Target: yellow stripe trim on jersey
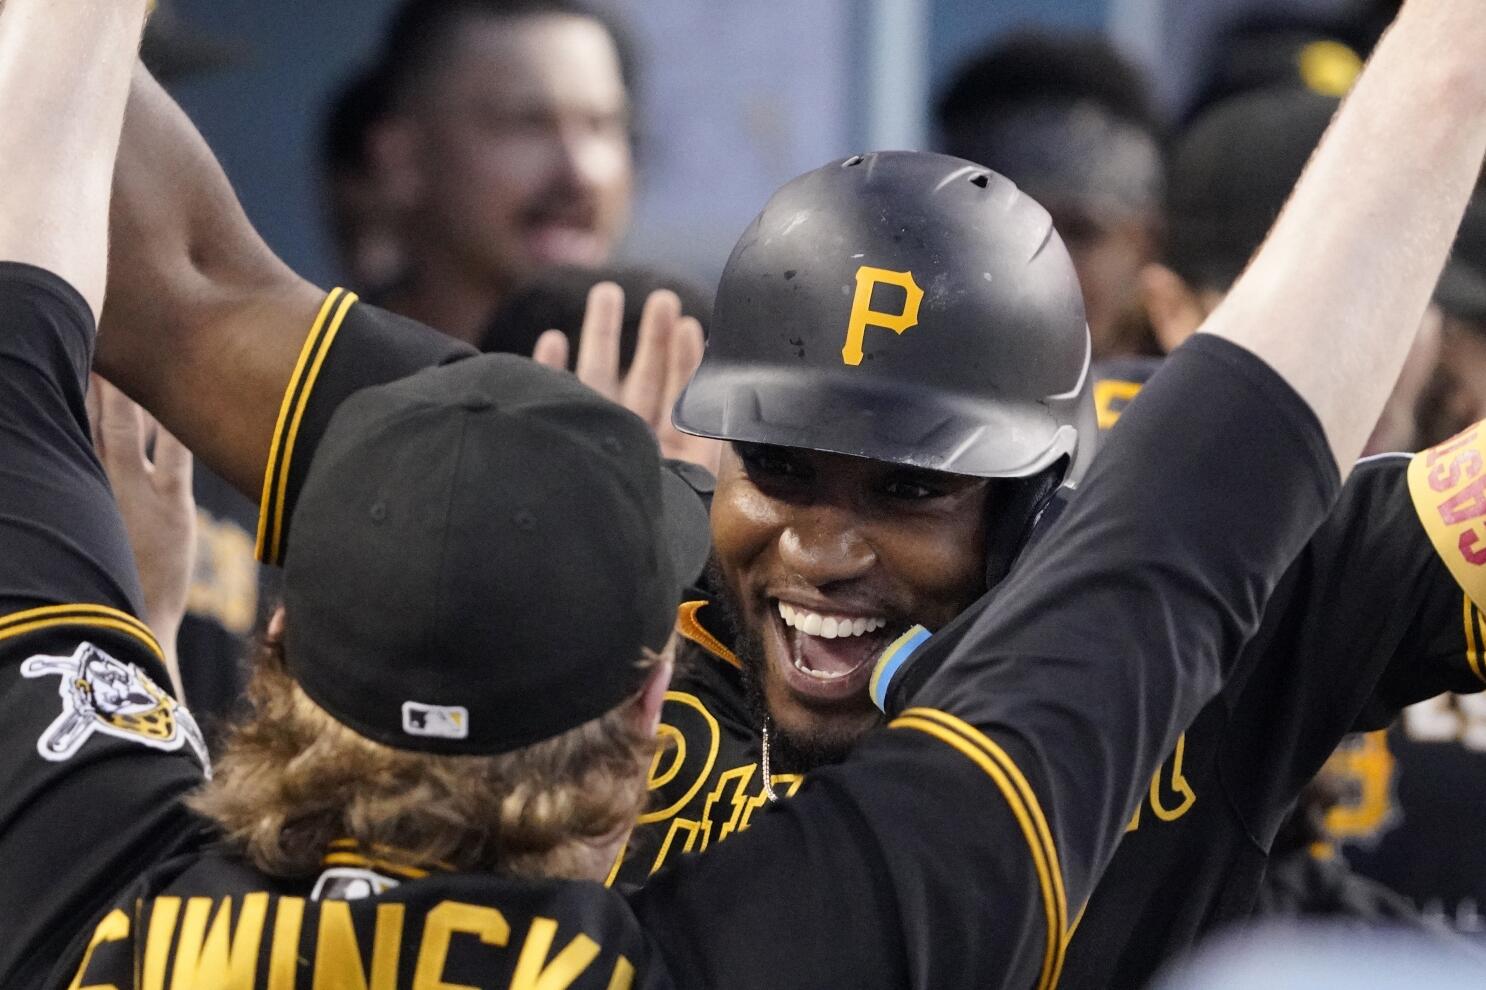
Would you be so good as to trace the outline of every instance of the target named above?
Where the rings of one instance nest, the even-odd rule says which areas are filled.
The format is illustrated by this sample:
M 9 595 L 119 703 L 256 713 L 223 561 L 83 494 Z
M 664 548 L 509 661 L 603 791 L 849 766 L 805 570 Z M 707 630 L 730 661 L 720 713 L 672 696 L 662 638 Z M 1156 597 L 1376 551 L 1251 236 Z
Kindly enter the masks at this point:
M 913 715 L 931 719 L 960 734 L 973 744 L 980 747 L 997 762 L 1012 780 L 1033 818 L 1038 837 L 1050 868 L 1052 879 L 1060 933 L 1066 933 L 1068 925 L 1068 908 L 1060 861 L 1052 834 L 1035 792 L 1013 759 L 996 743 L 974 726 L 946 712 L 928 708 L 916 708 L 905 711 L 904 715 Z M 1050 986 L 1056 986 L 1060 978 L 1063 964 L 1060 945 L 1059 956 Z
M 682 603 L 678 608 L 676 630 L 682 637 L 696 644 L 714 656 L 741 670 L 742 664 L 733 652 L 700 624 L 697 615 L 701 608 L 710 604 L 706 599 Z
M 1476 608 L 1468 595 L 1463 595 L 1463 616 L 1465 643 L 1465 658 L 1470 669 L 1476 677 L 1486 683 L 1486 671 L 1483 667 L 1480 649 L 1480 639 L 1478 635 L 1480 613 Z
M 113 618 L 131 625 L 142 636 L 153 637 L 153 633 L 145 623 L 137 617 L 113 607 L 97 604 L 72 603 L 72 604 L 45 606 L 10 614 L 0 618 L 0 629 L 15 623 L 24 622 L 43 617 L 71 614 L 80 614 Z
M 278 564 L 282 559 L 283 521 L 287 489 L 297 434 L 316 380 L 332 344 L 349 309 L 357 300 L 357 296 L 342 289 L 336 289 L 327 295 L 307 336 L 285 389 L 269 450 L 260 502 L 255 555 L 263 563 Z
M 302 389 L 290 428 L 287 444 L 284 450 L 275 510 L 275 539 L 277 544 L 274 555 L 274 563 L 278 563 L 282 555 L 283 523 L 288 483 L 294 450 L 302 420 L 315 384 L 330 349 L 350 308 L 358 299 L 357 295 L 348 292 L 342 301 L 331 324 L 322 341 Z
M 268 522 L 272 515 L 272 499 L 277 465 L 292 412 L 297 389 L 328 314 L 342 290 L 336 288 L 328 294 L 305 340 L 295 366 L 286 385 L 267 459 L 260 503 L 255 555 L 260 562 L 267 562 L 269 537 Z
M 353 838 L 346 837 L 330 841 L 327 845 L 328 852 L 323 862 L 330 863 L 330 855 L 352 855 L 370 862 L 376 862 L 391 869 L 413 873 L 425 876 L 434 869 L 453 873 L 456 869 L 445 861 L 433 859 L 420 859 L 396 847 L 373 842 L 367 846 L 371 853 L 364 853 L 362 843 Z
M 44 629 L 67 626 L 89 626 L 122 632 L 140 642 L 164 663 L 165 655 L 157 639 L 144 623 L 130 614 L 108 606 L 78 604 L 47 606 L 13 613 L 0 620 L 0 641 Z
M 329 866 L 349 866 L 397 874 L 405 879 L 420 879 L 429 875 L 428 871 L 414 867 L 356 853 L 348 852 L 333 852 L 325 855 L 322 860 L 323 864 Z
M 1063 943 L 1065 951 L 1075 935 L 1087 911 L 1088 904 L 1087 900 L 1072 921 L 1065 935 Z
M 912 728 L 930 735 L 953 747 L 979 766 L 997 785 L 1023 832 L 1040 885 L 1046 919 L 1046 949 L 1038 986 L 1039 990 L 1052 990 L 1057 984 L 1062 968 L 1066 934 L 1066 900 L 1056 858 L 1049 859 L 1049 847 L 1044 845 L 1044 836 L 1050 837 L 1040 807 L 1034 801 L 1029 805 L 1024 796 L 1025 779 L 1002 749 L 977 730 L 960 720 L 932 709 L 914 708 L 889 724 L 893 728 Z
M 1474 602 L 1486 602 L 1486 423 L 1479 423 L 1459 435 L 1413 457 L 1406 472 L 1409 493 L 1420 522 L 1439 557 L 1466 595 Z

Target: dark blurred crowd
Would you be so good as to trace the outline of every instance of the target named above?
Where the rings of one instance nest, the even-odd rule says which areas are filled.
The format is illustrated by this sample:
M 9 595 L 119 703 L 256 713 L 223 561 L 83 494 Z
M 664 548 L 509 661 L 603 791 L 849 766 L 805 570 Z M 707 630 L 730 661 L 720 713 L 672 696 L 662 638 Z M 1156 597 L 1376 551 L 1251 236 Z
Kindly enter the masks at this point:
M 677 292 L 683 311 L 708 324 L 712 290 L 672 273 L 630 266 L 615 254 L 629 222 L 636 179 L 636 50 L 623 25 L 599 7 L 567 0 L 404 0 L 386 26 L 380 43 L 324 110 L 320 147 L 325 214 L 346 280 L 372 302 L 487 350 L 531 355 L 544 332 L 556 329 L 577 341 L 590 288 L 608 279 L 626 290 L 621 364 L 633 356 L 642 303 L 658 288 Z M 1024 31 L 998 40 L 960 65 L 931 106 L 937 149 L 997 170 L 1047 207 L 1078 268 L 1091 333 L 1100 427 L 1112 427 L 1166 354 L 1192 334 L 1233 285 L 1275 219 L 1377 36 L 1372 22 L 1343 25 L 1271 17 L 1236 26 L 1225 36 L 1196 99 L 1175 120 L 1160 111 L 1142 70 L 1102 36 Z M 1486 857 L 1476 833 L 1486 811 L 1486 703 L 1447 695 L 1409 709 L 1392 729 L 1350 739 L 1311 786 L 1277 841 L 1262 908 L 1272 919 L 1323 916 L 1355 923 L 1486 932 Z M 1369 453 L 1421 450 L 1486 417 L 1486 194 L 1469 213 L 1403 376 L 1369 444 Z M 252 562 L 253 509 L 199 470 L 200 548 L 191 604 L 188 692 L 209 723 L 226 713 L 239 692 L 243 649 L 268 596 Z M 212 58 L 191 48 L 172 71 L 200 71 Z

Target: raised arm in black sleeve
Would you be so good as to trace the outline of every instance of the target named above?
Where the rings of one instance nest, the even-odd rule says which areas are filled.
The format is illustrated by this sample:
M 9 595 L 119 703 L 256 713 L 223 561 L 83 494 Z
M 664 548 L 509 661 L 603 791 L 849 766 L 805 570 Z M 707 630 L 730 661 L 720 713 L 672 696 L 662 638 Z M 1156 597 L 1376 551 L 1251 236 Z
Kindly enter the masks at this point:
M 359 301 L 355 294 L 338 288 L 327 295 L 307 335 L 297 363 L 285 391 L 269 453 L 261 497 L 256 553 L 262 562 L 280 565 L 293 509 L 322 434 L 340 403 L 360 389 L 398 379 L 420 370 L 475 355 L 475 349 L 416 322 Z
M 682 980 L 717 986 L 1054 986 L 1071 923 L 1114 849 L 1151 774 L 1202 705 L 1218 691 L 1226 668 L 1258 625 L 1266 598 L 1324 517 L 1337 493 L 1337 473 L 1319 425 L 1305 403 L 1259 360 L 1224 340 L 1200 336 L 1177 353 L 1130 413 L 1066 513 L 1032 549 L 990 602 L 981 602 L 901 664 L 885 656 L 882 677 L 901 676 L 923 661 L 938 670 L 911 689 L 885 688 L 893 721 L 843 764 L 810 777 L 795 798 L 759 815 L 750 831 L 655 878 L 634 900 Z
M 88 435 L 83 399 L 95 328 L 86 302 L 63 280 L 31 266 L 0 263 L 0 932 L 0 987 L 25 986 L 50 966 L 68 940 L 136 875 L 166 853 L 191 829 L 178 800 L 201 780 L 205 752 L 190 716 L 160 685 L 168 684 L 156 640 L 140 619 L 140 589 L 124 529 Z

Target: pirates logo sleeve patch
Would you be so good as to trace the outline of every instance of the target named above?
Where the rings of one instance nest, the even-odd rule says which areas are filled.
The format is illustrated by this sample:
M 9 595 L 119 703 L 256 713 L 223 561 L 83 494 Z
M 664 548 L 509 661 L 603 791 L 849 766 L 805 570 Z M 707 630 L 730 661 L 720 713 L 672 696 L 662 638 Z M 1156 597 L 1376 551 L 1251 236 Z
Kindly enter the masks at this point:
M 36 740 L 39 756 L 54 763 L 69 760 L 95 732 L 165 751 L 176 751 L 188 745 L 209 774 L 210 767 L 205 743 L 193 716 L 135 664 L 121 662 L 90 643 L 84 642 L 69 656 L 34 655 L 21 664 L 20 673 L 31 680 L 57 675 L 61 711 Z

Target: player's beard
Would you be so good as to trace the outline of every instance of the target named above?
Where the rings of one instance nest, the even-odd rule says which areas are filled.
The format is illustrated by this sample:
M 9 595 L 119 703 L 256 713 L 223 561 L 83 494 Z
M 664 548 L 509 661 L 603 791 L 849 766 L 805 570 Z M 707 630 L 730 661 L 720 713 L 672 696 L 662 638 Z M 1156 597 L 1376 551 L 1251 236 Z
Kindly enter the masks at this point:
M 723 615 L 727 627 L 733 631 L 733 649 L 740 663 L 746 701 L 752 723 L 761 731 L 767 720 L 770 726 L 769 734 L 771 773 L 806 773 L 821 767 L 843 762 L 860 738 L 855 734 L 847 738 L 828 732 L 805 735 L 789 732 L 771 718 L 764 689 L 763 678 L 767 663 L 761 631 L 750 629 L 714 558 L 708 565 L 705 581 Z

